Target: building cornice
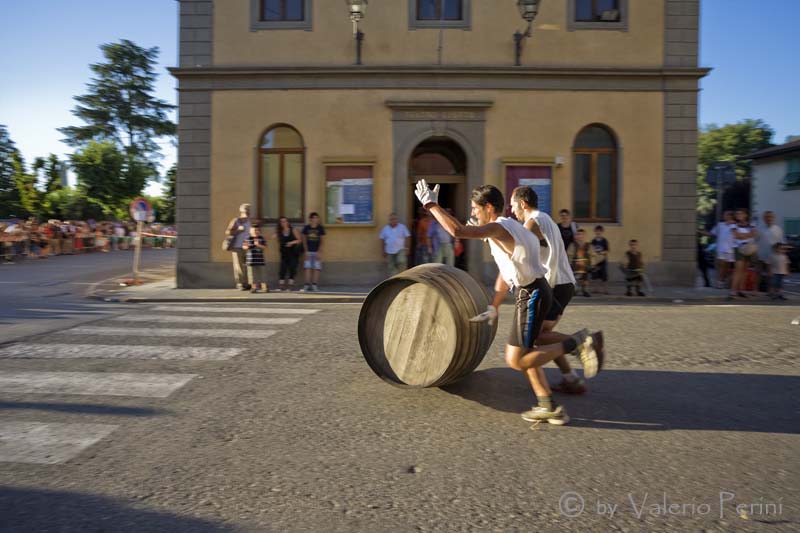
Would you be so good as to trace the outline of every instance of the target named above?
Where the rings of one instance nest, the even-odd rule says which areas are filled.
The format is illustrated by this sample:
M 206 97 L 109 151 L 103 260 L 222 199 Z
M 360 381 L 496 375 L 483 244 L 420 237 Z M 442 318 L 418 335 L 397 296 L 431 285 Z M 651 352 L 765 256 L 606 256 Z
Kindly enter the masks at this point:
M 710 69 L 678 67 L 653 68 L 607 67 L 525 67 L 408 65 L 402 66 L 280 66 L 259 67 L 249 66 L 213 66 L 172 68 L 168 70 L 180 81 L 179 90 L 317 89 L 487 89 L 552 90 L 629 90 L 637 91 L 697 90 L 697 80 L 707 75 Z

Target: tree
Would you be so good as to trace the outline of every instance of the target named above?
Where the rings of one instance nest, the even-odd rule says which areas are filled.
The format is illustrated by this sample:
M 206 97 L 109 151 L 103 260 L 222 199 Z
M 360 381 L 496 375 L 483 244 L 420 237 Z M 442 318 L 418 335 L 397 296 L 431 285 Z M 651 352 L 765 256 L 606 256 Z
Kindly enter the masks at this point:
M 5 218 L 16 216 L 24 216 L 20 202 L 19 190 L 16 187 L 14 157 L 20 155 L 15 144 L 11 139 L 5 125 L 0 125 L 0 217 Z
M 111 142 L 124 155 L 125 161 L 122 171 L 112 178 L 120 182 L 119 190 L 127 197 L 140 195 L 148 179 L 157 179 L 157 160 L 161 158 L 157 138 L 175 135 L 176 125 L 167 118 L 167 112 L 175 107 L 153 96 L 156 75 L 154 67 L 159 51 L 157 47 L 143 48 L 128 40 L 123 40 L 118 43 L 110 43 L 100 46 L 106 61 L 89 65 L 95 76 L 88 85 L 88 94 L 74 97 L 78 104 L 71 113 L 87 124 L 83 126 L 71 126 L 58 129 L 66 136 L 65 141 L 71 146 L 85 148 L 92 142 Z
M 89 207 L 93 217 L 98 216 L 94 213 L 99 209 L 102 215 L 120 218 L 126 218 L 124 206 L 135 195 L 129 195 L 124 180 L 119 179 L 125 169 L 126 163 L 125 155 L 111 141 L 104 141 L 100 142 L 90 141 L 87 146 L 75 152 L 71 157 L 72 166 L 77 176 L 78 190 L 85 194 L 89 203 Z
M 160 217 L 159 215 L 159 220 L 165 223 L 174 224 L 175 220 L 176 191 L 177 169 L 177 164 L 173 164 L 166 174 L 165 185 L 165 189 L 162 195 Z
M 60 160 L 57 155 L 51 153 L 47 158 L 36 158 L 33 167 L 35 173 L 43 172 L 44 178 L 44 188 L 45 194 L 55 191 L 62 188 L 61 175 L 64 170 L 65 163 Z
M 19 196 L 19 205 L 23 211 L 16 215 L 22 217 L 33 215 L 36 216 L 41 216 L 41 212 L 42 192 L 36 187 L 37 177 L 35 173 L 27 173 L 24 160 L 21 153 L 17 152 L 12 155 L 13 180 Z
M 716 202 L 715 190 L 705 182 L 706 172 L 710 165 L 719 161 L 732 163 L 736 169 L 737 183 L 730 192 L 735 194 L 726 194 L 723 200 L 725 206 L 747 207 L 749 203 L 749 188 L 746 182 L 749 178 L 751 169 L 751 162 L 739 158 L 755 151 L 772 146 L 771 140 L 775 132 L 762 120 L 747 119 L 733 124 L 728 124 L 720 127 L 713 123 L 703 127 L 699 135 L 698 148 L 698 203 L 697 207 L 698 213 L 705 216 L 713 213 Z

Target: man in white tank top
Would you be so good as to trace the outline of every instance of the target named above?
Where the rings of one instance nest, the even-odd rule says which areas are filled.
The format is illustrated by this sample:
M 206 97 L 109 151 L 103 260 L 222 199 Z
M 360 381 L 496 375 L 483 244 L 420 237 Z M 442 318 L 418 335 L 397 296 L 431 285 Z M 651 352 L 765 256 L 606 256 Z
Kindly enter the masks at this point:
M 495 186 L 485 185 L 473 190 L 471 198 L 471 213 L 478 225 L 464 225 L 438 205 L 439 185 L 430 190 L 424 179 L 417 183 L 415 194 L 422 204 L 451 236 L 463 239 L 483 239 L 488 241 L 499 272 L 495 285 L 495 296 L 485 312 L 471 319 L 476 322 L 485 321 L 492 323 L 498 316 L 497 310 L 511 286 L 515 289 L 516 297 L 514 320 L 505 352 L 506 363 L 512 368 L 526 373 L 532 369 L 538 369 L 558 357 L 570 353 L 581 356 L 586 377 L 594 377 L 602 366 L 602 351 L 594 346 L 594 338 L 583 331 L 554 344 L 534 346 L 552 301 L 551 289 L 544 277 L 546 270 L 539 259 L 539 242 L 531 233 L 515 220 L 500 216 L 504 207 L 503 195 Z M 554 402 L 546 380 L 532 384 L 540 405 L 522 414 L 526 421 L 545 421 L 557 425 L 564 425 L 569 419 L 565 410 Z
M 539 339 L 543 343 L 551 343 L 563 341 L 569 336 L 553 331 L 575 293 L 575 279 L 561 234 L 556 224 L 549 216 L 538 209 L 538 195 L 531 187 L 523 186 L 517 188 L 512 192 L 510 203 L 512 211 L 517 219 L 523 222 L 524 227 L 532 232 L 541 240 L 543 261 L 547 271 L 546 278 L 553 292 L 553 303 L 544 321 Z M 573 372 L 566 358 L 562 356 L 554 359 L 564 377 L 556 389 L 562 392 L 573 394 L 580 394 L 586 392 L 585 381 Z M 602 332 L 595 333 L 597 342 L 602 342 Z M 529 379 L 537 379 L 536 374 L 528 371 Z

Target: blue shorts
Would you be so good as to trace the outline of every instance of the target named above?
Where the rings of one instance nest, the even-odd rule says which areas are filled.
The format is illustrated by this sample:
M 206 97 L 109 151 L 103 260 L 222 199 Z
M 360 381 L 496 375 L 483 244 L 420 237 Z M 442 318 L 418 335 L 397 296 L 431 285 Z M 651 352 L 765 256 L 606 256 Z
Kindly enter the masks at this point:
M 531 349 L 542 329 L 542 325 L 553 302 L 552 291 L 545 278 L 540 278 L 531 284 L 517 289 L 514 317 L 508 343 L 509 345 Z
M 306 258 L 304 262 L 304 268 L 306 269 L 321 270 L 321 262 L 319 258 L 317 252 L 306 252 Z

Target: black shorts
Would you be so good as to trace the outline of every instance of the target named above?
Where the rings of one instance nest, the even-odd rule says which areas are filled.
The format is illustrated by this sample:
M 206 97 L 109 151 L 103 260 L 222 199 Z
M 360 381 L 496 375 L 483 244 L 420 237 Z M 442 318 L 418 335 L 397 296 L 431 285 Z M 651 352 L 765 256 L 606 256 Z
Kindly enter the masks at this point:
M 531 349 L 536 340 L 541 331 L 542 325 L 553 301 L 552 292 L 545 278 L 540 278 L 528 286 L 517 289 L 514 317 L 508 343 L 509 345 Z
M 593 267 L 591 274 L 591 280 L 600 280 L 604 282 L 608 281 L 607 261 L 603 261 Z
M 558 320 L 565 310 L 575 293 L 575 285 L 571 283 L 556 285 L 552 290 L 553 302 L 550 309 L 546 315 L 545 320 L 550 321 Z

